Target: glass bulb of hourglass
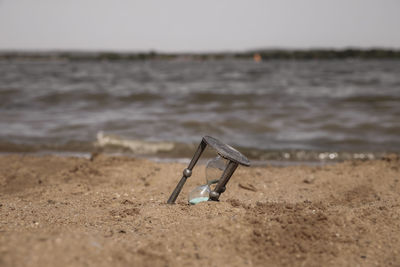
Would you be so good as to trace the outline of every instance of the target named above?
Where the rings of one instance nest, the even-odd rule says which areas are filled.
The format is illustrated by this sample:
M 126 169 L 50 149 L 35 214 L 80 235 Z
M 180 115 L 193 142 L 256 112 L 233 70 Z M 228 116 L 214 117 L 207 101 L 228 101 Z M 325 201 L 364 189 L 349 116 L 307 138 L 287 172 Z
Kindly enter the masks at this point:
M 206 180 L 208 185 L 210 185 L 216 183 L 221 177 L 225 169 L 228 161 L 220 156 L 217 156 L 216 158 L 209 160 L 206 166 Z
M 211 190 L 208 184 L 204 185 L 202 185 L 197 187 L 190 192 L 188 196 L 188 200 L 190 204 L 194 205 L 204 201 L 208 201 L 209 199 L 209 195 L 211 191 Z

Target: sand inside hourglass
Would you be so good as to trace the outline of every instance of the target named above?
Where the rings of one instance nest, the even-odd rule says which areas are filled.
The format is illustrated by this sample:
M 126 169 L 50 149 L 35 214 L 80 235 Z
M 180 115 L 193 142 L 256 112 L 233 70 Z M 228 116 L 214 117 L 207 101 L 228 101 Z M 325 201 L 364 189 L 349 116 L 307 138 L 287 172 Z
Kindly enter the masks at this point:
M 201 202 L 208 201 L 209 199 L 209 195 L 211 191 L 209 185 L 205 184 L 207 185 L 202 185 L 197 187 L 189 193 L 188 199 L 189 203 L 193 205 L 197 204 Z

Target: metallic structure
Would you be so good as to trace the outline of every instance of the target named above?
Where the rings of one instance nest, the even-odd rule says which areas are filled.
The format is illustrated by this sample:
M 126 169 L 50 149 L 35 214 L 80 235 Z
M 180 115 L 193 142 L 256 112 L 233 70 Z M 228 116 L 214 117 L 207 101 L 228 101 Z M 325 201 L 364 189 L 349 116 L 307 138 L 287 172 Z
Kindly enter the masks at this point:
M 218 201 L 220 196 L 226 189 L 226 185 L 236 169 L 239 164 L 246 166 L 250 166 L 250 162 L 245 156 L 235 149 L 228 145 L 210 136 L 204 136 L 200 144 L 187 168 L 183 170 L 183 175 L 181 179 L 172 193 L 167 202 L 169 204 L 174 204 L 186 181 L 191 175 L 194 167 L 198 161 L 203 152 L 208 145 L 214 149 L 221 157 L 229 161 L 222 175 L 214 189 L 210 194 L 210 200 Z

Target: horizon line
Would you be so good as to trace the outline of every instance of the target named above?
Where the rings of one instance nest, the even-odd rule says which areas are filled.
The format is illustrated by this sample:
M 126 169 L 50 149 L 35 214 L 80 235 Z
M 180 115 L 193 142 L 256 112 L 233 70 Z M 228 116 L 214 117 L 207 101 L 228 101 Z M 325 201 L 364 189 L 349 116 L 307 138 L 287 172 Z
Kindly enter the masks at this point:
M 344 51 L 348 50 L 365 51 L 371 50 L 392 51 L 400 51 L 400 47 L 380 46 L 368 46 L 370 47 L 361 46 L 327 47 L 293 47 L 277 46 L 275 47 L 264 47 L 244 49 L 209 50 L 197 51 L 184 50 L 180 51 L 174 51 L 150 49 L 127 50 L 123 49 L 91 49 L 71 48 L 67 49 L 59 48 L 34 48 L 29 49 L 1 48 L 0 53 L 89 53 L 105 53 L 128 54 L 147 54 L 151 53 L 160 54 L 177 54 L 175 55 L 183 54 L 226 54 L 260 52 L 264 52 L 283 51 L 287 52 L 298 51 Z

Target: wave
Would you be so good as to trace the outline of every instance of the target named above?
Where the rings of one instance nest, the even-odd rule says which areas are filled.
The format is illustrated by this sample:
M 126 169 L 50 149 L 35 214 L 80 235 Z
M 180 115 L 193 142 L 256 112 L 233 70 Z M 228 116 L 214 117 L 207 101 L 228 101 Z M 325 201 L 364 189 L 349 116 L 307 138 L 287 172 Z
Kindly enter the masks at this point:
M 136 154 L 154 154 L 171 151 L 175 148 L 175 144 L 170 142 L 152 142 L 140 140 L 134 140 L 124 139 L 118 136 L 114 135 L 106 135 L 101 131 L 97 133 L 97 140 L 95 146 L 102 148 L 110 147 L 118 147 L 124 149 L 128 149 L 132 152 Z

